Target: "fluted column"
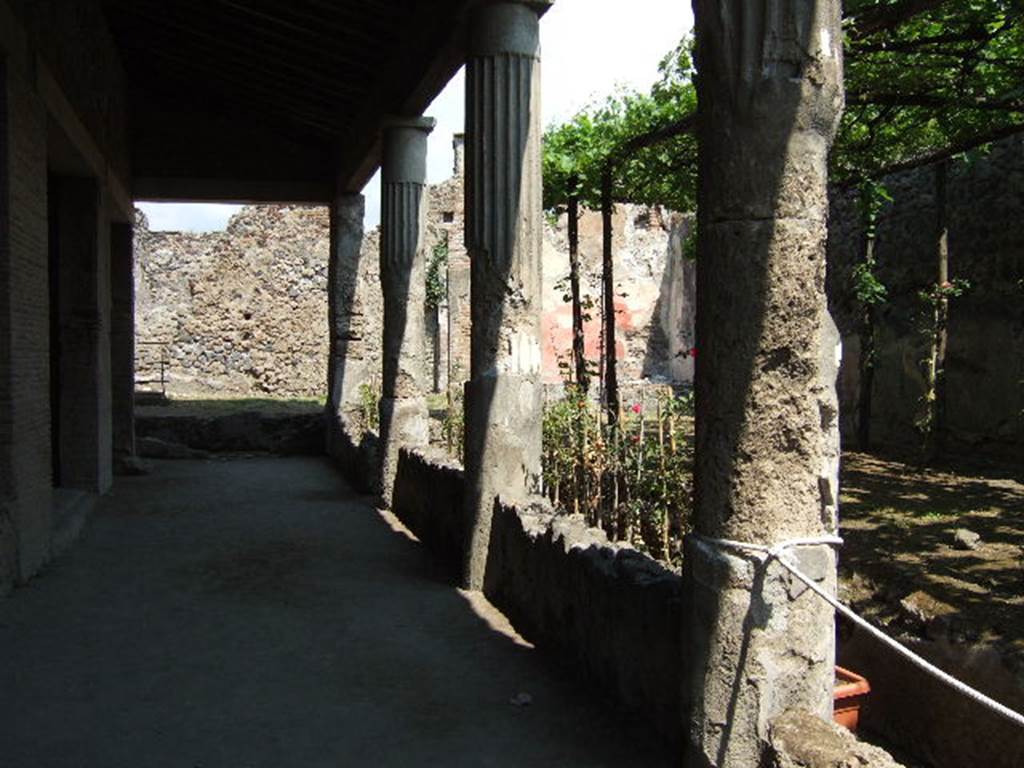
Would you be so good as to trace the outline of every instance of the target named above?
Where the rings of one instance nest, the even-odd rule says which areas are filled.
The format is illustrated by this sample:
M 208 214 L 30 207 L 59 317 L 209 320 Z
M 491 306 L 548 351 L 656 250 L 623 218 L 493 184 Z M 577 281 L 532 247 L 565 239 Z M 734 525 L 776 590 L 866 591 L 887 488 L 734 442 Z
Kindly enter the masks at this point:
M 380 407 L 380 476 L 382 501 L 390 506 L 400 447 L 426 446 L 429 442 L 429 417 L 425 396 L 429 389 L 426 361 L 425 318 L 425 194 L 427 138 L 435 123 L 431 118 L 389 121 L 383 131 L 380 268 L 384 302 L 382 361 L 383 374 Z
M 499 494 L 512 500 L 539 489 L 541 444 L 540 333 L 541 295 L 541 133 L 539 28 L 536 4 L 505 2 L 478 7 L 472 20 L 466 76 L 466 176 L 465 185 L 466 245 L 471 259 L 471 377 L 466 386 L 465 459 L 467 513 L 470 521 L 464 583 L 470 589 L 483 589 L 494 498 Z
M 684 660 L 689 674 L 688 767 L 741 768 L 760 765 L 770 720 L 789 709 L 806 709 L 828 719 L 831 715 L 834 654 L 834 616 L 831 608 L 773 560 L 763 563 L 757 553 L 724 545 L 722 539 L 771 546 L 791 539 L 823 540 L 837 531 L 838 413 L 835 389 L 839 337 L 827 311 L 825 289 L 828 152 L 842 109 L 840 0 L 782 3 L 765 0 L 696 0 L 699 171 L 697 304 L 696 437 L 694 536 L 689 537 L 683 562 L 685 587 Z M 836 589 L 836 555 L 831 545 L 819 543 L 791 548 L 785 555 L 829 592 Z

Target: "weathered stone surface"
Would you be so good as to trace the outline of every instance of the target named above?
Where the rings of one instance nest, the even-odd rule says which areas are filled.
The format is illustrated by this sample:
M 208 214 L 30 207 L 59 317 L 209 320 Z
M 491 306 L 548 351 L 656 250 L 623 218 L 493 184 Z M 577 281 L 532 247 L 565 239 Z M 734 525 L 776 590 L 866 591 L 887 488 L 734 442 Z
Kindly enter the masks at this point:
M 485 586 L 485 595 L 512 620 L 518 631 L 546 651 L 570 664 L 584 678 L 600 687 L 635 716 L 652 724 L 669 745 L 680 747 L 682 656 L 679 651 L 682 619 L 680 577 L 633 549 L 609 543 L 601 531 L 587 527 L 581 516 L 555 516 L 545 502 L 536 500 L 518 507 L 496 502 Z
M 364 237 L 365 202 L 362 195 L 341 195 L 332 205 L 330 216 L 330 239 L 327 294 L 330 343 L 330 358 L 328 362 L 328 410 L 358 431 L 362 429 L 359 415 L 362 407 L 361 386 L 373 387 L 380 377 L 380 323 L 382 295 L 379 279 L 379 261 L 377 254 L 379 231 L 375 230 Z M 319 330 L 311 326 L 306 333 L 316 334 Z
M 430 117 L 391 121 L 383 131 L 382 208 L 380 267 L 383 295 L 382 385 L 379 405 L 380 445 L 379 479 L 384 506 L 390 506 L 401 447 L 425 447 L 429 442 L 429 417 L 425 397 L 429 389 L 427 378 L 425 320 L 426 291 L 425 192 L 427 138 L 435 123 Z
M 426 455 L 421 452 L 403 449 L 400 454 L 391 508 L 407 527 L 444 562 L 455 580 L 461 579 L 464 562 L 465 545 L 470 523 L 465 515 L 464 493 L 465 484 L 463 470 L 442 456 Z
M 335 272 L 328 264 L 326 284 L 337 294 L 337 314 L 331 315 L 328 291 L 310 290 L 296 265 L 312 254 L 319 275 L 320 250 L 327 235 L 325 216 L 245 208 L 238 217 L 258 222 L 264 244 L 245 238 L 233 240 L 220 233 L 206 234 L 139 231 L 135 244 L 149 291 L 140 341 L 168 338 L 170 392 L 185 395 L 270 394 L 261 371 L 276 369 L 274 391 L 289 396 L 323 394 L 318 377 L 325 368 L 332 383 L 328 395 L 353 419 L 361 409 L 360 386 L 380 389 L 383 304 L 379 270 L 380 230 L 363 231 L 363 196 L 351 194 L 335 201 L 334 237 L 339 257 Z M 617 352 L 622 383 L 649 379 L 692 382 L 694 359 L 687 353 L 695 344 L 695 263 L 681 254 L 694 217 L 653 207 L 619 204 L 614 217 L 615 232 Z M 463 171 L 425 190 L 427 258 L 439 243 L 448 242 L 447 289 L 441 307 L 426 312 L 426 348 L 423 353 L 429 388 L 443 391 L 450 385 L 458 392 L 470 374 L 470 265 L 464 242 Z M 251 297 L 275 329 L 293 312 L 294 295 L 299 297 L 301 323 L 288 323 L 289 346 L 314 356 L 314 362 L 287 366 L 287 358 L 265 348 L 263 331 L 250 321 L 240 324 L 241 336 L 215 337 L 202 328 L 178 334 L 178 325 L 195 326 L 193 315 L 207 316 L 210 310 L 201 307 L 215 295 L 203 290 L 192 296 L 182 276 L 192 281 L 223 279 L 229 284 L 260 287 Z M 559 362 L 570 350 L 571 307 L 564 299 L 568 265 L 565 216 L 543 224 L 542 371 L 543 382 L 556 385 L 562 378 Z M 580 254 L 584 297 L 598 298 L 601 272 L 600 214 L 583 210 L 580 222 Z M 136 350 L 140 378 L 158 378 L 159 348 L 147 343 Z M 600 316 L 596 311 L 585 327 L 587 356 L 594 360 L 600 357 Z M 333 328 L 334 353 L 344 365 L 333 366 L 318 308 L 309 312 L 309 301 L 327 303 L 328 326 Z M 247 275 L 255 269 L 270 274 L 262 259 L 271 257 L 283 260 L 272 281 Z M 216 253 L 223 262 L 215 275 L 207 261 Z
M 283 455 L 318 455 L 324 453 L 324 414 L 318 411 L 302 414 L 274 414 L 254 409 L 224 414 L 205 416 L 191 414 L 177 416 L 171 415 L 147 416 L 143 410 L 136 420 L 137 436 L 148 441 L 143 455 L 153 458 L 160 458 L 159 452 L 164 448 L 151 443 L 154 439 L 170 445 L 179 445 L 191 450 L 219 452 L 265 452 Z M 187 454 L 172 458 L 188 458 Z
M 785 713 L 772 721 L 769 731 L 769 743 L 764 768 L 903 768 L 891 756 L 879 747 L 859 742 L 851 732 L 831 722 L 803 711 L 796 710 Z
M 980 535 L 967 529 L 960 528 L 955 531 L 953 537 L 953 544 L 957 549 L 966 550 L 977 550 L 982 544 Z
M 346 423 L 339 415 L 327 413 L 327 452 L 335 461 L 350 483 L 361 493 L 379 495 L 380 490 L 378 481 L 379 461 L 379 436 L 371 431 L 353 432 L 351 423 Z
M 838 416 L 834 386 L 838 335 L 828 315 L 824 290 L 828 151 L 843 105 L 839 0 L 805 4 L 748 3 L 741 0 L 696 0 L 698 139 L 700 145 L 697 339 L 701 350 L 696 376 L 695 530 L 704 536 L 769 545 L 790 538 L 836 533 Z M 832 608 L 808 590 L 796 586 L 777 561 L 768 564 L 691 537 L 684 555 L 686 692 L 687 765 L 744 768 L 760 765 L 769 721 L 787 709 L 802 708 L 826 718 L 831 712 L 834 646 Z M 814 569 L 822 589 L 835 592 L 835 554 L 825 545 L 796 549 L 791 555 Z
M 692 228 L 693 216 L 642 205 L 623 204 L 615 207 L 613 247 L 616 270 L 616 346 L 620 383 L 652 378 L 680 383 L 692 381 L 694 358 L 688 354 L 695 345 L 695 261 L 684 257 L 684 244 Z M 464 205 L 462 200 L 464 181 L 458 162 L 453 178 L 428 188 L 427 241 L 432 245 L 448 243 L 447 298 L 439 313 L 439 355 L 427 354 L 437 372 L 438 388 L 443 390 L 447 383 L 458 389 L 469 377 L 470 326 L 469 301 L 469 261 L 463 238 Z M 568 268 L 567 218 L 564 214 L 556 220 L 545 219 L 543 230 L 542 267 L 542 377 L 546 384 L 557 384 L 565 378 L 559 364 L 571 351 L 571 305 L 566 301 Z M 579 229 L 582 297 L 599 307 L 602 242 L 601 219 L 598 211 L 581 210 Z M 597 362 L 601 353 L 601 317 L 595 309 L 584 326 L 586 357 Z
M 190 459 L 205 458 L 210 454 L 203 450 L 191 448 L 181 443 L 148 436 L 140 435 L 137 439 L 137 451 L 139 456 L 156 459 Z
M 324 393 L 327 379 L 328 333 L 326 296 L 329 234 L 327 208 L 310 206 L 252 206 L 233 217 L 225 231 L 202 234 L 150 232 L 141 214 L 135 226 L 137 367 L 140 377 L 158 379 L 160 353 L 166 354 L 170 393 L 184 396 L 234 395 L 317 396 Z

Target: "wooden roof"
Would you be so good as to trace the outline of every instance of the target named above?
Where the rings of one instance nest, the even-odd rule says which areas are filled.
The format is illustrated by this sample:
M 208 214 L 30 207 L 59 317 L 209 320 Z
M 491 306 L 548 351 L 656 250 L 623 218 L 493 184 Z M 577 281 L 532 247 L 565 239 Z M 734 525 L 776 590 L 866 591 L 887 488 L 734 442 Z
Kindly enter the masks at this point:
M 128 77 L 135 197 L 157 199 L 329 200 L 335 189 L 357 191 L 377 166 L 379 124 L 389 114 L 420 114 L 462 63 L 464 27 L 468 10 L 475 0 L 116 0 L 101 2 Z

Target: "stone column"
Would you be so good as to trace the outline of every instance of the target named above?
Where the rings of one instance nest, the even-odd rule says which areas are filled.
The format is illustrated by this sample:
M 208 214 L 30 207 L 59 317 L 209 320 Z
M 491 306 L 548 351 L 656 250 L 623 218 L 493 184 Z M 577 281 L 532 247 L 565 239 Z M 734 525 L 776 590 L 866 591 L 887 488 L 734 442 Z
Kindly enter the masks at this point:
M 464 583 L 470 589 L 483 589 L 494 498 L 498 495 L 514 500 L 539 489 L 541 444 L 540 331 L 541 301 L 541 240 L 542 234 L 540 148 L 541 128 L 538 4 L 504 2 L 478 7 L 472 20 L 466 76 L 466 173 L 465 186 L 466 246 L 471 260 L 471 370 L 465 393 L 465 459 L 467 516 L 470 521 Z
M 132 224 L 118 222 L 111 224 L 111 362 L 113 429 L 113 451 L 116 460 L 135 455 L 134 410 L 135 341 L 134 318 L 134 269 Z
M 383 130 L 380 269 L 384 300 L 380 416 L 380 479 L 382 501 L 390 507 L 400 448 L 426 446 L 429 442 L 429 417 L 425 397 L 430 387 L 426 359 L 425 306 L 426 294 L 425 271 L 425 194 L 427 138 L 435 123 L 431 117 L 390 121 Z
M 328 312 L 329 334 L 328 389 L 328 450 L 333 455 L 338 456 L 338 443 L 344 433 L 358 443 L 359 437 L 352 423 L 359 410 L 359 385 L 365 381 L 368 373 L 363 356 L 363 316 L 357 298 L 359 278 L 359 265 L 364 225 L 364 197 L 360 194 L 343 194 L 336 198 L 330 209 L 330 249 L 328 267 Z
M 834 534 L 837 527 L 838 430 L 835 385 L 839 337 L 828 313 L 824 286 L 827 201 L 827 156 L 842 108 L 840 0 L 782 3 L 761 0 L 696 0 L 700 167 L 696 405 L 695 537 L 689 537 L 683 562 L 689 612 L 684 625 L 689 713 L 687 766 L 758 766 L 770 718 L 796 707 L 830 718 L 834 659 L 834 611 L 774 562 L 762 567 L 755 557 L 708 542 L 709 537 L 768 545 L 792 538 Z M 790 557 L 829 592 L 836 588 L 836 554 L 829 545 L 794 548 Z

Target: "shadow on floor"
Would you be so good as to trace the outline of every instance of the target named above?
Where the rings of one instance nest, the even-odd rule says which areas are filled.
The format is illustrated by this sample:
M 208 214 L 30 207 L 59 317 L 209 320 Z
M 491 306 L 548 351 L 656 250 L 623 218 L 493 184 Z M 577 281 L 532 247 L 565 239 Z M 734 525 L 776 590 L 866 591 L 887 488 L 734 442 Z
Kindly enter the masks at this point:
M 417 543 L 401 535 L 361 497 L 352 493 L 325 459 L 299 458 L 200 462 L 159 462 L 150 476 L 120 479 L 78 547 L 0 606 L 1 741 L 5 766 L 176 766 L 618 766 L 667 764 L 659 745 L 622 728 L 617 715 L 562 678 L 485 605 L 471 605 Z

